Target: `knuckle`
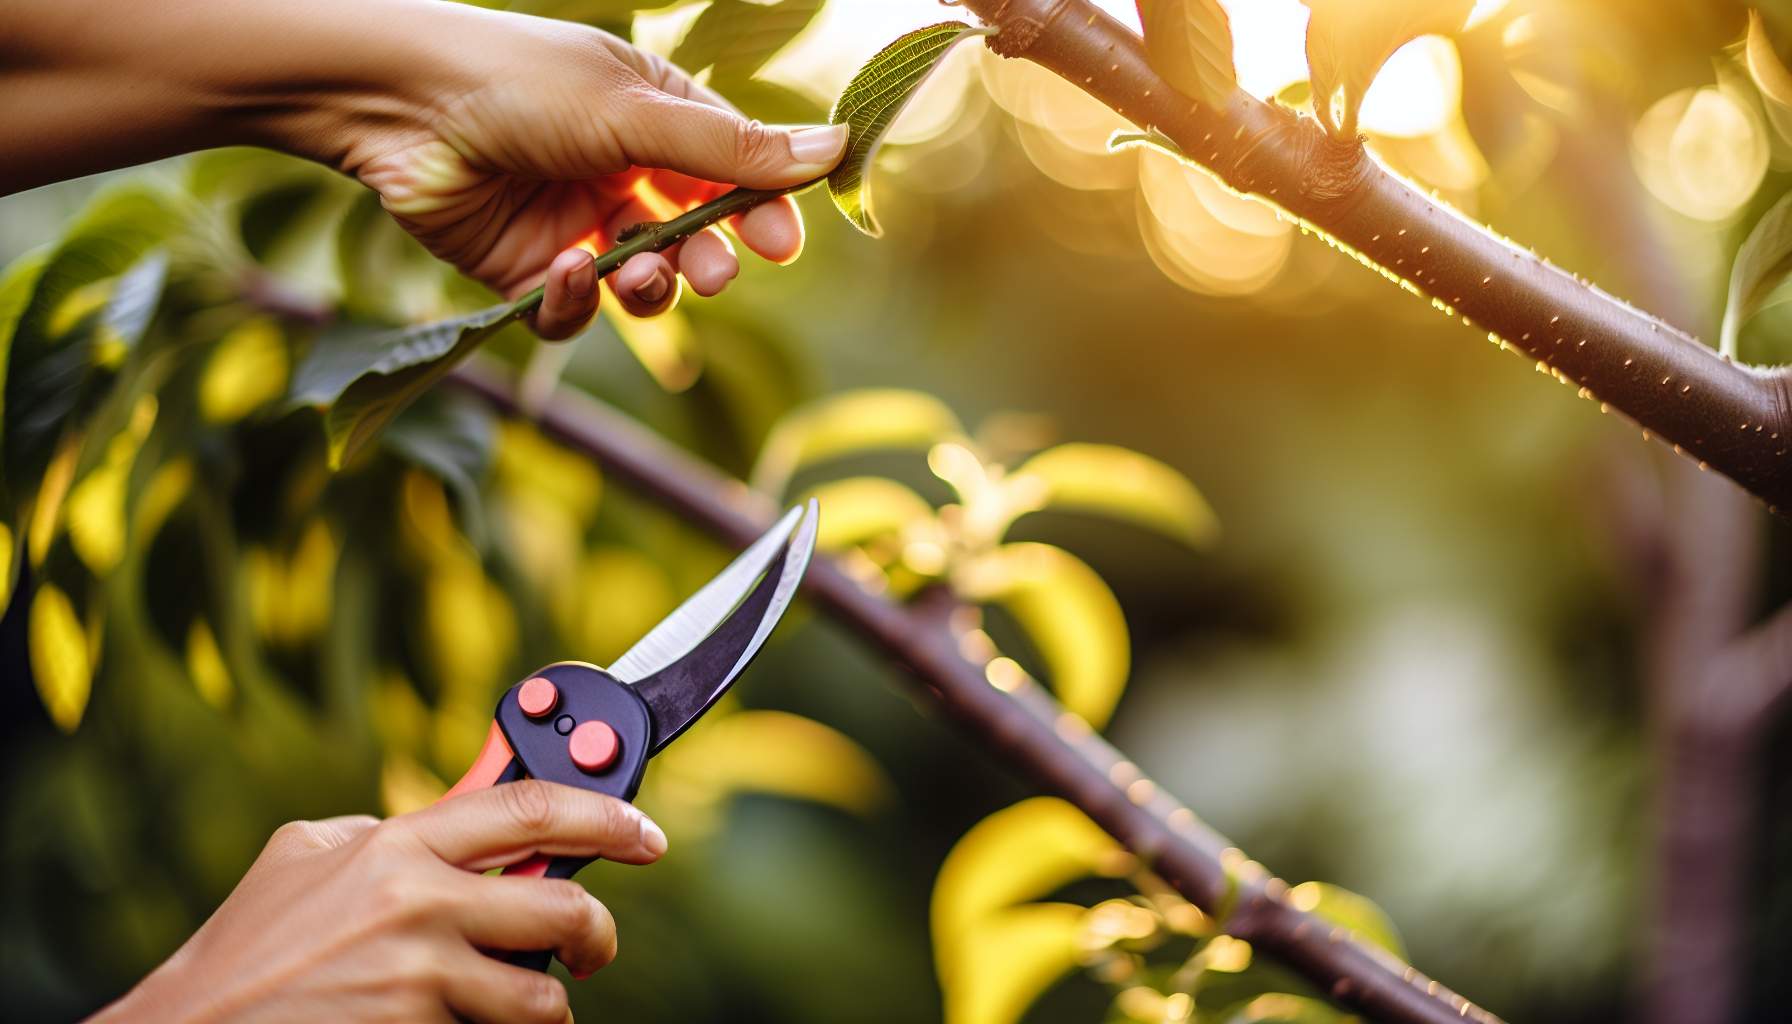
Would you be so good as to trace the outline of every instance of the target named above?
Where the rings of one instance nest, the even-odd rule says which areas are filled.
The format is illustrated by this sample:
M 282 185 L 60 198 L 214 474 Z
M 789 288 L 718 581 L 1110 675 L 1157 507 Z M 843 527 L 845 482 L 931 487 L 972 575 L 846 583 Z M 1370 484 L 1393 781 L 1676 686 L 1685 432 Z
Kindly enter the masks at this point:
M 548 784 L 532 779 L 526 779 L 498 787 L 499 792 L 504 794 L 503 799 L 506 811 L 517 826 L 530 836 L 541 836 L 551 831 L 557 822 L 555 800 Z
M 596 902 L 579 883 L 571 880 L 556 881 L 549 891 L 551 895 L 547 896 L 549 912 L 563 934 L 574 934 L 586 928 L 591 918 L 590 904 Z
M 532 973 L 519 979 L 515 996 L 516 1010 L 520 1019 L 548 1024 L 558 1024 L 565 1019 L 568 1006 L 565 988 L 558 980 L 544 973 Z
M 273 832 L 267 845 L 271 849 L 283 851 L 308 848 L 315 845 L 315 827 L 313 822 L 298 820 L 284 823 Z
M 783 141 L 780 135 L 756 119 L 741 121 L 736 134 L 736 150 L 735 157 L 737 165 L 743 167 L 760 167 L 778 163 L 782 155 Z

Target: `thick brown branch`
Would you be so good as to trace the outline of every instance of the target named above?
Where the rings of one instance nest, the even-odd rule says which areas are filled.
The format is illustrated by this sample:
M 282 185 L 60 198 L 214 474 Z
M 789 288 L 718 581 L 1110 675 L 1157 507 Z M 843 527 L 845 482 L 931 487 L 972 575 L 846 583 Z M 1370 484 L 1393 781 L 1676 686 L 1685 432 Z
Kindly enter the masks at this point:
M 1792 379 L 1784 372 L 1758 371 L 1731 363 L 1686 334 L 1608 295 L 1435 202 L 1372 161 L 1359 144 L 1332 141 L 1317 123 L 1238 92 L 1222 108 L 1198 104 L 1175 91 L 1149 67 L 1139 37 L 1085 0 L 963 0 L 963 5 L 1000 31 L 988 44 L 1002 55 L 1028 58 L 1069 80 L 1142 127 L 1157 128 L 1234 188 L 1266 198 L 1511 346 L 1550 366 L 1561 380 L 1629 417 L 1777 508 L 1792 509 Z
M 1496 1022 L 1496 1018 L 1351 934 L 1288 905 L 1286 883 L 1269 875 L 1167 793 L 1075 715 L 1065 712 L 1046 691 L 1029 682 L 1008 693 L 990 684 L 982 664 L 966 655 L 951 626 L 954 602 L 937 596 L 907 607 L 864 588 L 829 558 L 818 556 L 805 579 L 805 590 L 824 610 L 908 669 L 935 703 L 1030 782 L 1073 803 L 1197 905 L 1221 919 L 1227 931 L 1294 967 L 1340 1002 L 1377 1018 L 1402 1024 L 1440 1024 L 1465 1020 Z M 544 432 L 600 462 L 608 474 L 628 482 L 689 521 L 734 545 L 745 545 L 767 526 L 775 510 L 767 500 L 668 444 L 641 426 L 576 391 L 561 389 L 538 417 Z M 490 372 L 473 365 L 456 370 L 449 381 L 513 415 L 520 409 L 514 391 Z

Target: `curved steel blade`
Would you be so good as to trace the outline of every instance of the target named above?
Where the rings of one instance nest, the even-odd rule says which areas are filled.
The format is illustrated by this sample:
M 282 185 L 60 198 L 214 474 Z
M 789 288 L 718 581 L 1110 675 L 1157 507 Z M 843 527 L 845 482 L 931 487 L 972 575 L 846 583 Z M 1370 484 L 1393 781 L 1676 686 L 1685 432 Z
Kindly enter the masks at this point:
M 720 625 L 781 550 L 803 510 L 794 507 L 725 568 L 644 636 L 607 669 L 610 674 L 621 682 L 632 684 L 662 669 L 687 653 Z
M 814 552 L 818 522 L 818 504 L 811 498 L 801 526 L 766 571 L 765 576 L 726 621 L 681 658 L 635 685 L 648 706 L 654 720 L 652 753 L 656 753 L 685 730 L 720 698 L 755 656 L 793 598 Z

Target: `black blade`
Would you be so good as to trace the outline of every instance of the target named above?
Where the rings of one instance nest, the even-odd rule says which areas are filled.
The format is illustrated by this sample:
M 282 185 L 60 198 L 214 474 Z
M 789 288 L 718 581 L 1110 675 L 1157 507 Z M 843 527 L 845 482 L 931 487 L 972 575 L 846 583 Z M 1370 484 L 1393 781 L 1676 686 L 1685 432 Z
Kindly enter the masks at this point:
M 678 660 L 634 685 L 650 710 L 654 724 L 652 750 L 655 754 L 712 706 L 752 660 L 789 605 L 813 554 L 818 520 L 816 503 L 811 499 L 799 530 L 787 541 L 756 586 L 717 629 Z

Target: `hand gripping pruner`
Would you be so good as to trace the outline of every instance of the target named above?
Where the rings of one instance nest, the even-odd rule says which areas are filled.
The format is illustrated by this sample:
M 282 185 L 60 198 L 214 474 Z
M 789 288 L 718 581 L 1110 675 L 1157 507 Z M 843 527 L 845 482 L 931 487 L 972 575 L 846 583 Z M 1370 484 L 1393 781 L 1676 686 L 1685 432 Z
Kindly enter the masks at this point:
M 647 761 L 688 728 L 721 697 L 756 654 L 789 605 L 808 566 L 816 542 L 817 506 L 812 499 L 806 507 L 793 508 L 726 568 L 644 636 L 607 670 L 576 661 L 551 664 L 510 688 L 499 701 L 487 740 L 473 765 L 445 796 L 532 777 L 565 784 L 631 801 L 637 793 Z M 505 873 L 569 879 L 592 858 L 538 856 L 505 869 Z M 552 957 L 548 950 L 505 955 L 510 963 L 545 971 Z

